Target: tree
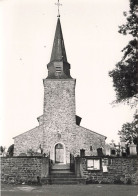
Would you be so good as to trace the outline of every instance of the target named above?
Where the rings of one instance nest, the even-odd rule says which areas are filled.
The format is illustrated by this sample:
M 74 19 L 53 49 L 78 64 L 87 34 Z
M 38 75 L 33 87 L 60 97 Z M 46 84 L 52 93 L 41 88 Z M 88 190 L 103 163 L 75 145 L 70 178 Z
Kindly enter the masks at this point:
M 8 156 L 12 157 L 14 153 L 14 144 L 13 144 L 10 146 L 9 147 L 7 152 Z
M 5 153 L 6 147 L 0 146 L 0 151 L 2 156 L 3 155 L 4 157 Z
M 129 0 L 130 4 L 129 5 L 130 9 L 128 13 L 124 11 L 124 15 L 126 18 L 126 23 L 120 26 L 119 27 L 119 33 L 123 34 L 124 35 L 131 35 L 132 38 L 127 45 L 122 51 L 123 52 L 123 56 L 121 60 L 115 65 L 115 69 L 109 72 L 109 76 L 112 77 L 113 81 L 113 86 L 115 89 L 116 94 L 116 98 L 115 103 L 119 103 L 123 101 L 127 101 L 128 104 L 133 107 L 137 105 L 138 91 L 137 85 L 138 77 L 138 53 L 137 55 L 138 45 L 137 35 L 138 27 L 137 28 L 138 20 L 138 1 L 136 0 Z M 138 149 L 138 130 L 136 126 L 138 122 L 138 115 L 134 114 L 134 119 L 132 123 L 126 123 L 122 125 L 122 129 L 118 132 L 121 138 L 125 139 L 126 143 L 131 143 L 132 141 L 136 144 Z
M 0 150 L 2 154 L 4 151 L 4 147 L 2 146 L 0 146 Z
M 119 102 L 126 101 L 130 104 L 132 100 L 132 98 L 137 98 L 138 96 L 137 82 L 138 74 L 138 57 L 137 53 L 138 47 L 137 35 L 138 27 L 137 29 L 138 19 L 137 13 L 138 11 L 138 1 L 136 0 L 130 0 L 130 9 L 129 13 L 124 12 L 124 16 L 126 17 L 127 22 L 121 26 L 119 26 L 119 33 L 126 35 L 130 34 L 132 37 L 132 39 L 128 44 L 122 51 L 124 53 L 122 59 L 116 65 L 115 69 L 109 72 L 109 76 L 112 77 L 113 81 L 113 87 L 115 88 L 116 96 L 116 101 L 114 102 Z M 135 104 L 133 104 L 135 107 L 136 103 L 137 102 L 132 102 Z
M 132 123 L 126 123 L 122 125 L 122 129 L 118 132 L 118 135 L 120 135 L 120 138 L 125 140 L 127 144 L 131 144 L 133 141 L 137 146 L 137 150 L 138 148 L 138 126 L 137 128 L 138 122 L 138 114 L 135 114 L 134 117 L 134 119 Z

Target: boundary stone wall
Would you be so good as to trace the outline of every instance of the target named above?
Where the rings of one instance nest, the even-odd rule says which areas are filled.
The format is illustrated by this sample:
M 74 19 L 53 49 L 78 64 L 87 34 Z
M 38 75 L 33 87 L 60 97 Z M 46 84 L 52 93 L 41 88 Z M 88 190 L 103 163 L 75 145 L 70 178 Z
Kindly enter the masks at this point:
M 7 157 L 1 157 L 1 181 L 5 183 L 24 183 L 22 182 L 29 183 L 33 183 L 37 182 L 43 178 L 47 177 L 49 174 L 49 158 L 47 157 Z
M 87 159 L 94 159 L 94 157 L 76 157 L 76 164 L 75 168 L 77 176 L 79 176 L 86 180 L 86 183 L 93 183 L 116 184 L 138 184 L 138 157 L 105 157 L 109 160 L 110 164 L 107 167 L 108 171 L 107 172 L 103 172 L 102 161 L 105 158 L 103 157 L 99 157 L 101 164 L 101 169 L 96 171 L 97 170 L 88 170 L 87 167 Z
M 75 160 L 75 167 L 76 177 L 80 177 L 88 183 L 92 183 L 113 184 L 138 184 L 138 157 L 108 157 L 89 156 L 85 157 L 76 157 Z M 49 158 L 47 157 L 11 157 L 13 158 L 5 157 L 1 157 L 1 181 L 5 183 L 22 183 L 24 182 L 28 184 L 35 183 L 39 183 L 39 179 L 41 182 L 41 180 L 46 179 L 49 175 Z M 88 170 L 87 165 L 87 160 L 90 159 L 96 159 L 100 159 L 100 170 Z M 109 161 L 108 162 L 107 170 L 105 173 L 103 170 L 103 159 L 107 158 L 105 159 Z

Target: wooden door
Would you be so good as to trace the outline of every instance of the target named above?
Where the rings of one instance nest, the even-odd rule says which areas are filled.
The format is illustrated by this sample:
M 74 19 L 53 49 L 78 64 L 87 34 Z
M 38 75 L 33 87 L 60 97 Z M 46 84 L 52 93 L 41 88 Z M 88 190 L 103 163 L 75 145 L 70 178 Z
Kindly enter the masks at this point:
M 55 162 L 58 163 L 63 163 L 64 161 L 64 152 L 63 145 L 59 143 L 59 145 L 58 143 L 55 147 Z

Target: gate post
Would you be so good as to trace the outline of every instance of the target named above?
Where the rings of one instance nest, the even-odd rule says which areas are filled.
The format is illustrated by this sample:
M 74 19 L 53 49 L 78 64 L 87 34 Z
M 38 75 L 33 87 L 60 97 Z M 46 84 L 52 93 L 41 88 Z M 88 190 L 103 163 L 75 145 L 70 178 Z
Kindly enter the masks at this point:
M 42 157 L 42 161 L 41 170 L 41 178 L 44 178 L 49 176 L 49 157 Z
M 79 157 L 75 157 L 75 173 L 77 177 L 81 177 L 80 168 L 80 164 L 81 158 Z

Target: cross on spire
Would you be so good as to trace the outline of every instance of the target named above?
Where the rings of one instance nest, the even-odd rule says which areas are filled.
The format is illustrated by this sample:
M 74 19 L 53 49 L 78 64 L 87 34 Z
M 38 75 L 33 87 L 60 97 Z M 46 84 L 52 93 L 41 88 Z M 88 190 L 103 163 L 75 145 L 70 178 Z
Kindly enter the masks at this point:
M 63 5 L 59 3 L 59 0 L 58 1 L 58 2 L 54 4 L 58 6 L 58 13 L 57 17 L 60 18 L 60 14 L 59 7 Z

